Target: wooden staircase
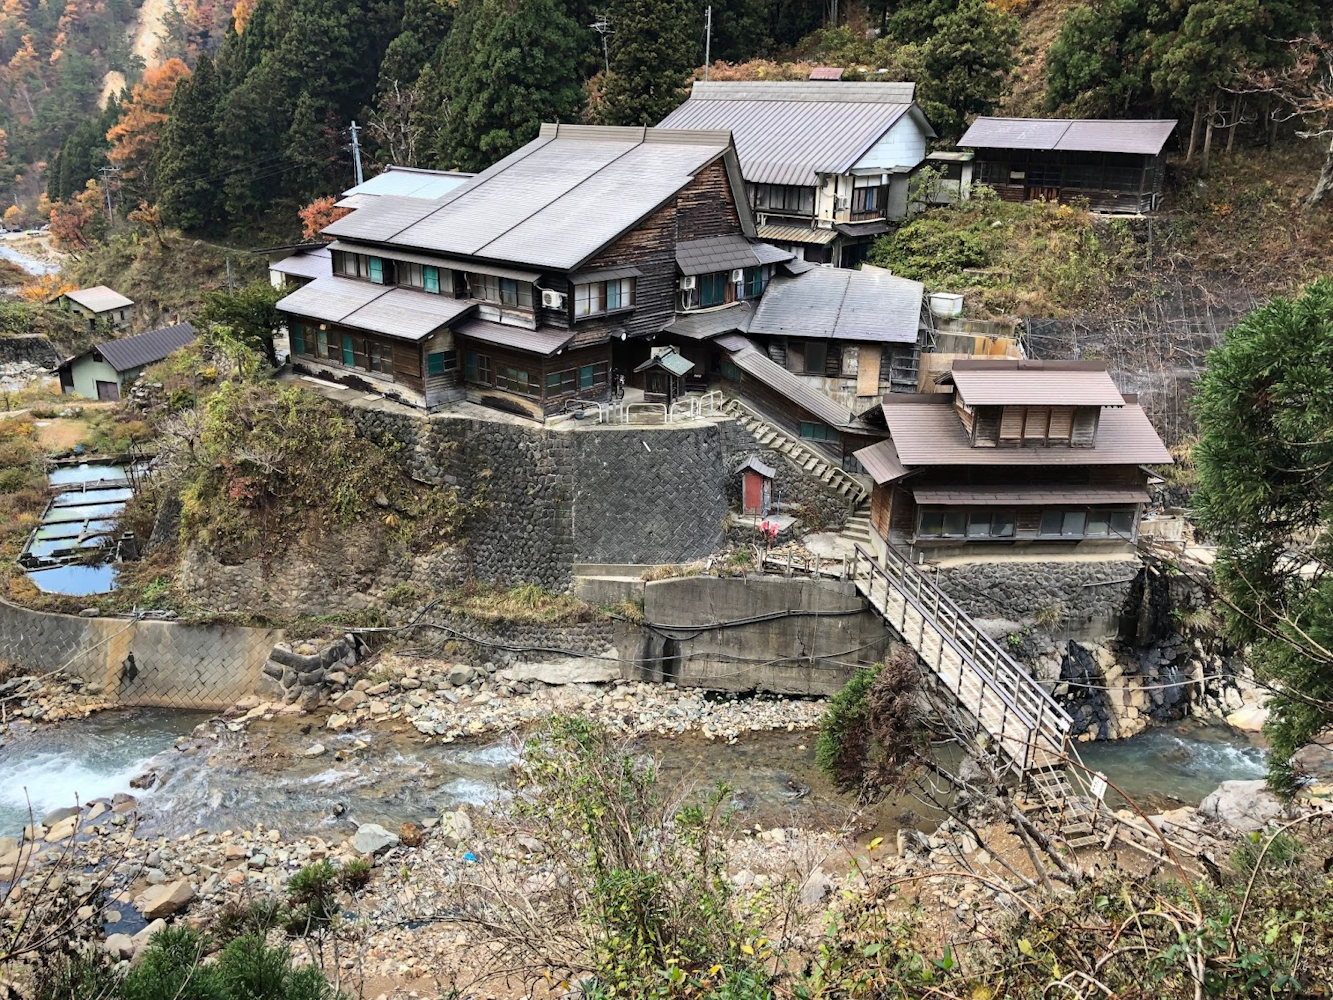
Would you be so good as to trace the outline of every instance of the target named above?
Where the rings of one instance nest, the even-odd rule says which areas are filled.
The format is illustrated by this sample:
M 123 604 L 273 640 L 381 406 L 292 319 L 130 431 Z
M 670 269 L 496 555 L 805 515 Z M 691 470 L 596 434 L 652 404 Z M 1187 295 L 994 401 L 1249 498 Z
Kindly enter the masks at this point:
M 1064 843 L 1075 849 L 1099 843 L 1095 828 L 1096 816 L 1087 798 L 1079 790 L 1083 784 L 1081 773 L 1071 777 L 1066 761 L 1077 760 L 1070 738 L 1072 719 L 1041 685 L 926 576 L 892 548 L 882 563 L 858 543 L 851 573 L 858 590 L 896 633 L 915 650 L 920 660 L 955 701 L 973 752 L 992 756 L 999 771 L 1017 776 L 1030 804 L 1054 817 Z
M 854 477 L 793 435 L 770 424 L 764 416 L 747 404 L 733 397 L 728 399 L 722 408 L 724 412 L 735 417 L 738 423 L 752 435 L 760 446 L 781 453 L 788 462 L 797 469 L 822 481 L 835 491 L 856 504 L 863 503 L 869 496 L 868 488 Z

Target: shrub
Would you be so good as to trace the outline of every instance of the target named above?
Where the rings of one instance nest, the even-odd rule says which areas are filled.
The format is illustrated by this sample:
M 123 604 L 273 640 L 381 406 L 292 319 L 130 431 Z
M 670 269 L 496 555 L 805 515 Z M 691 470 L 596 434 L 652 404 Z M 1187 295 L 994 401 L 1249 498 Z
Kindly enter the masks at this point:
M 832 698 L 821 720 L 816 749 L 816 764 L 844 790 L 857 790 L 863 800 L 873 800 L 905 787 L 924 749 L 926 737 L 919 718 L 917 699 L 920 677 L 914 652 L 903 645 L 884 664 L 858 670 L 842 691 Z

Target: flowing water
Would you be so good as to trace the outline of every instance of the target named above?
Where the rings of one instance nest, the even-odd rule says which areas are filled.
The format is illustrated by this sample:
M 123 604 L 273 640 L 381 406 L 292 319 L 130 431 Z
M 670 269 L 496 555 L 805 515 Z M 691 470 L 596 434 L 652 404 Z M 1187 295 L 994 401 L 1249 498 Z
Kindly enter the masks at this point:
M 0 259 L 8 260 L 32 275 L 39 276 L 57 273 L 60 269 L 60 265 L 31 256 L 6 245 L 0 240 Z
M 342 733 L 302 732 L 299 719 L 253 724 L 250 731 L 174 745 L 208 715 L 195 712 L 136 709 L 0 737 L 0 835 L 16 832 L 27 821 L 29 796 L 37 818 L 54 808 L 130 790 L 130 779 L 147 771 L 158 776 L 153 788 L 139 792 L 144 829 L 176 836 L 200 828 L 216 831 L 264 824 L 294 835 L 347 836 L 363 821 L 394 827 L 406 820 L 418 821 L 464 803 L 482 809 L 507 795 L 517 748 L 512 740 L 445 745 L 381 728 Z M 641 747 L 660 759 L 665 780 L 683 789 L 727 782 L 741 823 L 764 826 L 844 827 L 884 835 L 905 824 L 932 828 L 940 817 L 911 798 L 892 800 L 858 813 L 851 798 L 833 790 L 814 765 L 814 732 L 750 733 L 741 743 L 726 745 L 688 736 L 644 740 Z M 1083 760 L 1151 809 L 1196 803 L 1222 780 L 1263 776 L 1263 751 L 1227 728 L 1182 724 L 1114 743 L 1082 746 Z M 318 757 L 302 755 L 317 739 L 327 750 Z

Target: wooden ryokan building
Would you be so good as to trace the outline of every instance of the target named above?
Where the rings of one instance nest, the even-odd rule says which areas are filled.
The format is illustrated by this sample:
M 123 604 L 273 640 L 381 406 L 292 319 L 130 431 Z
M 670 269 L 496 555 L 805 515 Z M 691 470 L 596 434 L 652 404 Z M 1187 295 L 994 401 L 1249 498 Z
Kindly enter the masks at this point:
M 1144 505 L 1148 502 L 1146 465 L 1170 463 L 1172 458 L 1134 398 L 1120 395 L 1103 364 L 1088 362 L 1044 362 L 1007 360 L 958 360 L 936 379 L 953 392 L 885 395 L 880 411 L 890 437 L 855 454 L 873 480 L 871 520 L 879 544 L 930 557 L 995 552 L 997 548 L 1040 548 L 1045 551 L 1126 549 L 1133 546 Z

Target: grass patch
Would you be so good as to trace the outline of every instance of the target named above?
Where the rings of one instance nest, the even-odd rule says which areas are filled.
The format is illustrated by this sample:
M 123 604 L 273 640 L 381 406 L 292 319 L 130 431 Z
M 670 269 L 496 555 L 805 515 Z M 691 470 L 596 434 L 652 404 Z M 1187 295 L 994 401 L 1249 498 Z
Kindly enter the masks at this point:
M 44 455 L 33 420 L 17 417 L 0 420 L 0 586 L 7 597 L 23 602 L 40 594 L 16 562 L 31 531 L 39 522 L 50 496 L 45 471 Z
M 523 583 L 506 589 L 477 586 L 467 588 L 445 599 L 444 605 L 475 619 L 540 624 L 571 624 L 596 620 L 600 617 L 597 609 L 570 594 L 551 592 L 535 584 Z

